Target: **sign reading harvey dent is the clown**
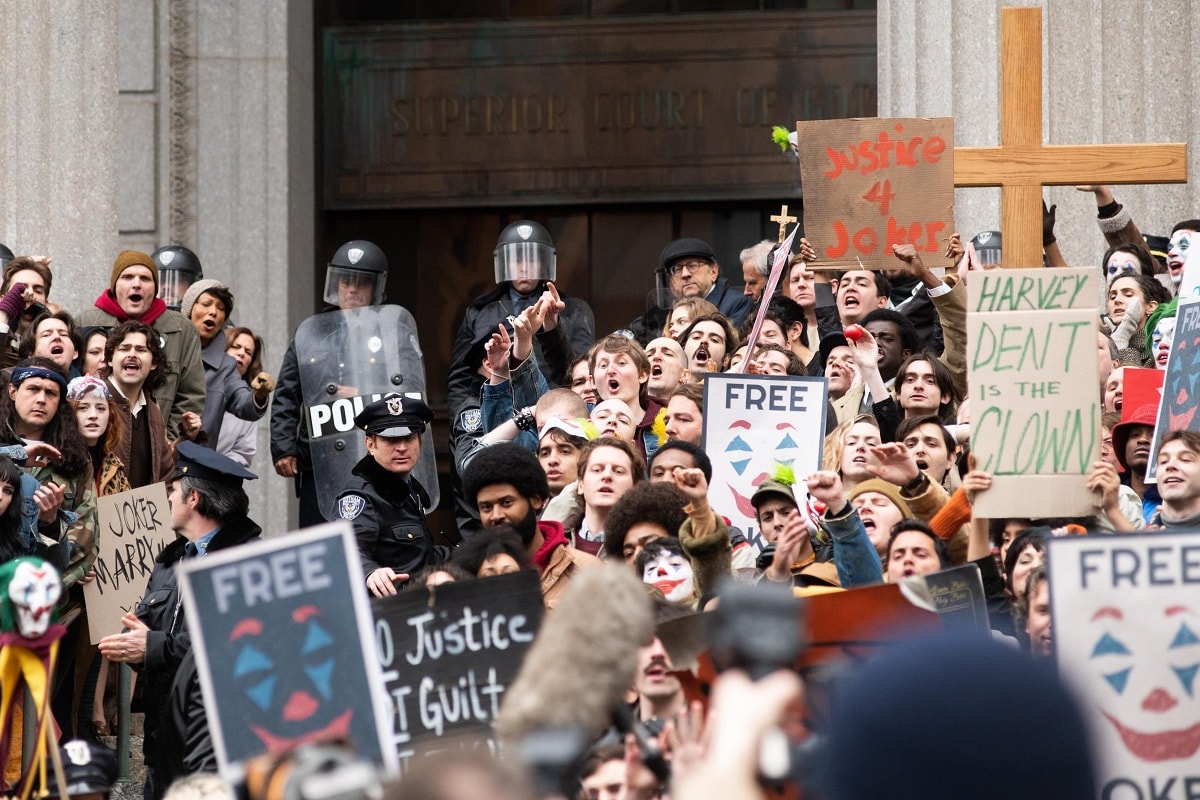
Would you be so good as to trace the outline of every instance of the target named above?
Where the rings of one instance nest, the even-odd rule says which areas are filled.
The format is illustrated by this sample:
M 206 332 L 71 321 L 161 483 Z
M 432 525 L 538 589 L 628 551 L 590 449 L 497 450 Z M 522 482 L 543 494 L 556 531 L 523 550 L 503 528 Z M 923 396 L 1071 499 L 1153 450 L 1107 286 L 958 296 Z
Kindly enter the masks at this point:
M 1200 532 L 1132 536 L 1070 537 L 1053 540 L 1048 557 L 1054 647 L 1062 675 L 1075 689 L 1094 732 L 1100 798 L 1200 797 L 1200 625 Z

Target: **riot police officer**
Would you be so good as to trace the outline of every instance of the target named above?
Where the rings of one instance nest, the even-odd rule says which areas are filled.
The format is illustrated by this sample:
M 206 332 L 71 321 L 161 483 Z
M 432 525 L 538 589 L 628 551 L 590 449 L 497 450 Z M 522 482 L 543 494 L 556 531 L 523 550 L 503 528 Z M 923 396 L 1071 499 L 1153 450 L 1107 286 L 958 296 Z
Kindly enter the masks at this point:
M 171 310 L 179 311 L 182 299 L 190 285 L 204 277 L 201 262 L 193 251 L 180 245 L 168 245 L 158 249 L 151 256 L 158 269 L 159 281 L 158 295 Z
M 447 403 L 452 419 L 460 416 L 469 400 L 478 397 L 483 381 L 479 374 L 480 362 L 472 363 L 469 357 L 473 343 L 496 331 L 499 324 L 507 320 L 510 324 L 519 314 L 538 300 L 549 283 L 556 279 L 556 251 L 550 234 L 542 225 L 530 220 L 521 220 L 508 225 L 501 233 L 493 254 L 496 288 L 473 301 L 467 308 L 453 346 L 448 384 Z M 567 370 L 573 359 L 586 354 L 595 341 L 594 313 L 585 301 L 559 293 L 565 306 L 552 329 L 539 331 L 534 340 L 537 361 L 544 375 L 552 385 L 567 385 Z M 467 425 L 468 433 L 479 432 Z
M 391 390 L 422 397 L 425 389 L 424 368 L 414 320 L 408 311 L 396 305 L 382 305 L 388 270 L 387 257 L 379 247 L 369 241 L 355 240 L 343 244 L 329 261 L 323 297 L 328 306 L 299 325 L 281 365 L 271 413 L 271 452 L 277 474 L 296 479 L 301 527 L 311 526 L 334 516 L 333 504 L 356 462 L 366 451 L 352 421 L 365 406 Z M 425 454 L 418 467 L 418 475 L 431 487 L 429 509 L 438 501 L 431 432 L 425 431 Z
M 336 516 L 353 524 L 368 589 L 377 597 L 396 594 L 396 584 L 427 565 L 446 561 L 450 548 L 435 545 L 426 523 L 424 508 L 430 505 L 424 487 L 412 474 L 421 455 L 421 436 L 433 416 L 431 409 L 421 400 L 392 393 L 364 407 L 354 423 L 366 433 L 365 442 L 368 454 L 353 467 L 351 479 L 336 500 Z

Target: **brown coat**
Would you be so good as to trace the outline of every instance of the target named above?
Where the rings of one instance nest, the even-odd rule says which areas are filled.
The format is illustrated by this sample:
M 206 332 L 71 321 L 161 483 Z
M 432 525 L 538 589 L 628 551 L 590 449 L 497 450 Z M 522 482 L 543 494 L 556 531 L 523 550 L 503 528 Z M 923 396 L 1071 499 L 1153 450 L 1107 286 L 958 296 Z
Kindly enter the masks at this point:
M 553 551 L 546 567 L 541 574 L 541 589 L 547 609 L 555 609 L 569 583 L 569 579 L 579 570 L 600 566 L 602 562 L 596 557 L 564 544 Z
M 151 446 L 152 464 L 151 473 L 154 477 L 154 483 L 169 480 L 174 473 L 175 463 L 174 451 L 167 437 L 163 414 L 153 399 L 148 396 L 141 413 L 149 414 L 149 424 L 152 441 Z M 110 386 L 113 404 L 121 415 L 123 426 L 123 438 L 115 453 L 128 474 L 132 449 L 133 418 L 128 401 L 120 392 Z

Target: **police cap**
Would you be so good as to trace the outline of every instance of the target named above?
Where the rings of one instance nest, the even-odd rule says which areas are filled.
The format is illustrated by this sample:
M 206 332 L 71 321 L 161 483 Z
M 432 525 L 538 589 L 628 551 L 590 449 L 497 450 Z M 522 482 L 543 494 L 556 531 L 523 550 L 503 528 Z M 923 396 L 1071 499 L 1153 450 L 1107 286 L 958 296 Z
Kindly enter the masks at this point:
M 391 393 L 367 405 L 363 409 L 355 418 L 355 425 L 370 434 L 396 438 L 423 433 L 428 423 L 432 421 L 433 413 L 424 401 L 396 393 Z
M 186 440 L 178 443 L 176 447 L 176 468 L 173 479 L 188 477 L 217 482 L 240 487 L 243 480 L 255 480 L 258 476 L 226 456 L 204 446 Z

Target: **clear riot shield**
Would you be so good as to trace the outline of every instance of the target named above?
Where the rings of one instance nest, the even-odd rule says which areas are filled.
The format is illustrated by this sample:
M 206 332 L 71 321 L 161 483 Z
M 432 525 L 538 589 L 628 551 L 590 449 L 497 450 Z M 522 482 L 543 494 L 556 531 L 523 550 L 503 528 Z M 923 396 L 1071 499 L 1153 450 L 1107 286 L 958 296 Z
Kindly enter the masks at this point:
M 354 426 L 354 418 L 366 404 L 393 391 L 427 400 L 425 373 L 415 320 L 407 309 L 393 304 L 317 314 L 301 323 L 294 337 L 304 401 L 303 413 L 309 437 L 318 499 L 323 515 L 330 516 L 336 497 L 345 487 L 358 460 L 367 454 L 363 432 Z M 414 474 L 429 495 L 432 509 L 439 503 L 439 489 L 432 432 L 427 428 L 421 439 L 421 457 Z

